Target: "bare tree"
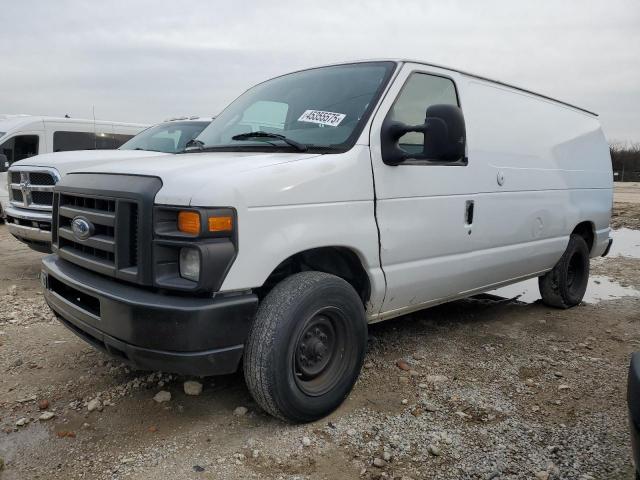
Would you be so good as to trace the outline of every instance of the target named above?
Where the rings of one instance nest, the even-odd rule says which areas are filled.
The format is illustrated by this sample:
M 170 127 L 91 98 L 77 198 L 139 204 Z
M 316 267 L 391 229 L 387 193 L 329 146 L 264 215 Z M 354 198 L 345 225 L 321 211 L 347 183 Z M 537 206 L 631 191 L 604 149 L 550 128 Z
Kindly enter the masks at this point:
M 640 143 L 622 142 L 612 142 L 610 145 L 610 151 L 615 181 L 628 182 L 640 182 Z

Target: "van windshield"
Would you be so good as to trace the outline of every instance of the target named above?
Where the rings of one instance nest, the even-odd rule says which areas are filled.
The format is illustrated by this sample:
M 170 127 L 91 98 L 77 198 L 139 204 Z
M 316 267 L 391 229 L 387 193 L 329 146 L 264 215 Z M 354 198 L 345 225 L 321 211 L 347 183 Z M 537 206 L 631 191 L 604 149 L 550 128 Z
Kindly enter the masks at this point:
M 119 147 L 120 150 L 138 150 L 155 151 L 169 153 L 176 153 L 184 150 L 189 141 L 197 137 L 210 122 L 206 121 L 173 121 L 153 126 L 141 132 Z
M 275 149 L 290 151 L 300 144 L 308 151 L 325 153 L 348 150 L 354 144 L 396 66 L 394 62 L 367 62 L 316 68 L 289 74 L 269 80 L 250 89 L 229 105 L 198 137 L 198 145 L 187 151 L 235 150 L 258 151 L 271 151 Z

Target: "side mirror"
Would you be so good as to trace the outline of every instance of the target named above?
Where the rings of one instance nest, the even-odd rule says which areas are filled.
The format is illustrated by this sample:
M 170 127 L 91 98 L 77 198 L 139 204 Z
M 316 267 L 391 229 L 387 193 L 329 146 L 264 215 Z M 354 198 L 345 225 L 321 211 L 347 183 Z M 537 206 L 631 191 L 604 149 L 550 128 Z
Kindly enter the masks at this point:
M 4 173 L 8 171 L 9 167 L 9 163 L 8 159 L 5 154 L 0 154 L 0 173 Z
M 440 163 L 446 163 L 465 162 L 466 132 L 464 119 L 461 109 L 454 105 L 440 104 L 427 107 L 425 123 L 421 125 L 408 126 L 400 122 L 384 120 L 381 130 L 381 145 L 383 162 L 390 165 L 397 165 L 407 160 L 412 159 Z M 406 151 L 399 147 L 398 142 L 402 136 L 411 132 L 423 133 L 424 137 L 422 152 L 413 154 Z

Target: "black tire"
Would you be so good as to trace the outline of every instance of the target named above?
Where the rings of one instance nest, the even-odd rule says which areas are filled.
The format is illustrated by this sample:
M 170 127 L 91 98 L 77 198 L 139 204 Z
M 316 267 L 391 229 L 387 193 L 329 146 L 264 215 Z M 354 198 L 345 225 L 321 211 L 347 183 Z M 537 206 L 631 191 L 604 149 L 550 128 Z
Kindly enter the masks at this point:
M 581 235 L 572 234 L 564 254 L 552 270 L 539 278 L 539 288 L 543 303 L 552 307 L 566 309 L 579 304 L 583 298 L 588 284 L 590 260 L 588 245 Z
M 352 286 L 342 279 L 333 275 L 315 271 L 294 274 L 275 286 L 260 304 L 246 344 L 243 367 L 246 383 L 253 397 L 262 408 L 272 415 L 285 420 L 298 423 L 314 421 L 327 415 L 337 408 L 349 394 L 359 375 L 365 355 L 367 342 L 367 325 L 362 301 Z

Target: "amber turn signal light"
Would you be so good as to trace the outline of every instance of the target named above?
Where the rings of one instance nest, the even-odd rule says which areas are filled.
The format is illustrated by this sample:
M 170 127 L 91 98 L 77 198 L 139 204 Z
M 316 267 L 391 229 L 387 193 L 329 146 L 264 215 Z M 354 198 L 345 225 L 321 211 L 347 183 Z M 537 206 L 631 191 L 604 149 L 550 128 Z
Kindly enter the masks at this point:
M 200 234 L 200 215 L 198 212 L 190 211 L 180 211 L 178 215 L 178 231 L 189 234 L 196 235 Z
M 209 217 L 208 222 L 208 228 L 209 232 L 221 232 L 232 231 L 233 225 L 233 221 L 231 216 L 217 216 L 213 217 Z

